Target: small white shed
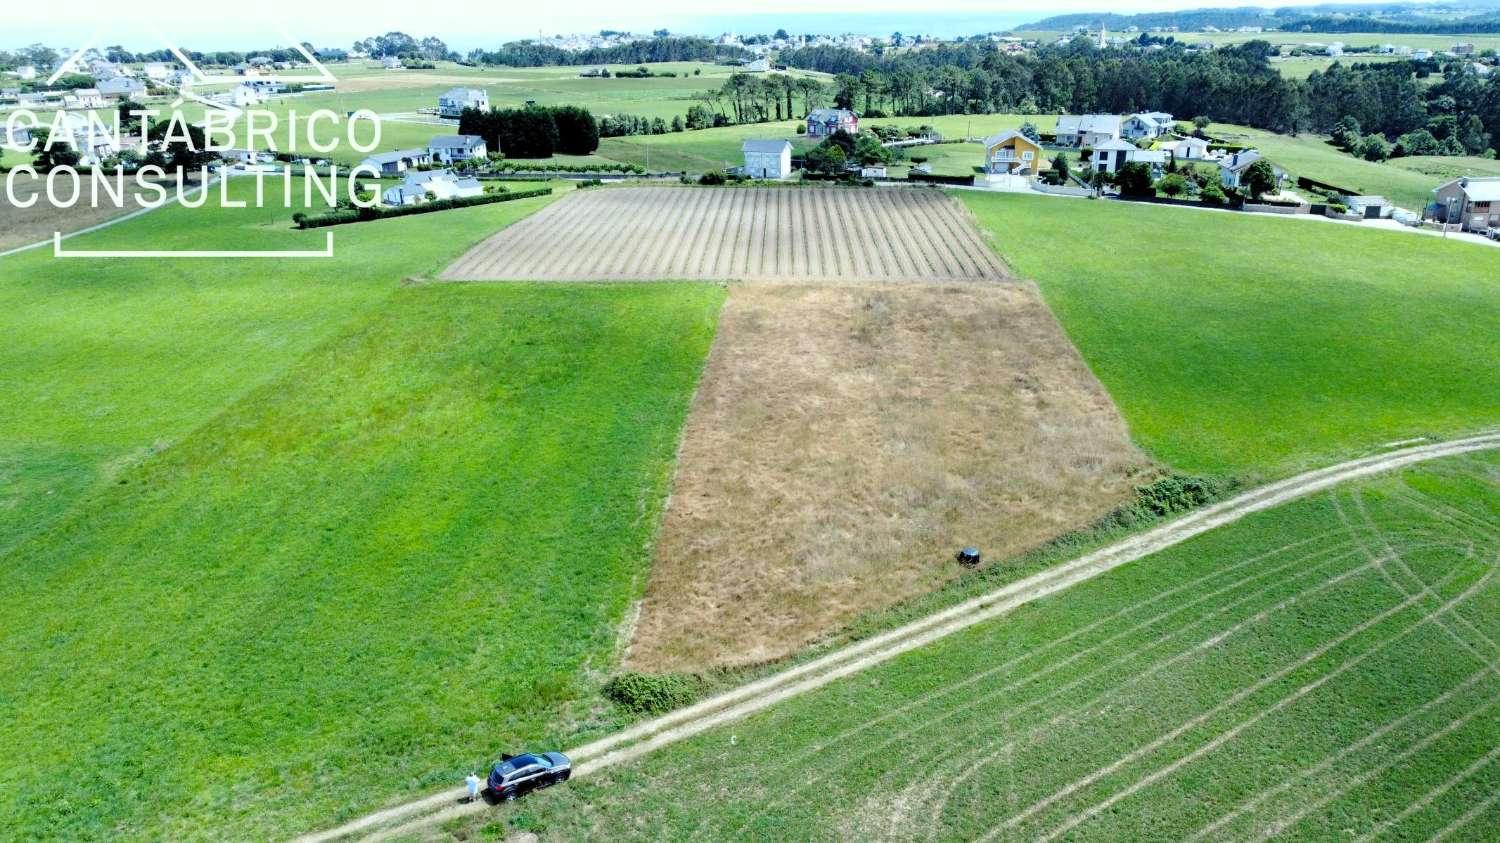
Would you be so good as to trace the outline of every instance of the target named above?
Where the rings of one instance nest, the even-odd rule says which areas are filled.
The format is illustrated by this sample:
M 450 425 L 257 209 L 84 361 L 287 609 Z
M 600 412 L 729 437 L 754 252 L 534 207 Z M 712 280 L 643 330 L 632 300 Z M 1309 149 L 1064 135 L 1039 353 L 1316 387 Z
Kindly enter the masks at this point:
M 763 179 L 785 179 L 791 176 L 791 158 L 792 144 L 786 140 L 772 141 L 750 140 L 744 142 L 742 149 L 744 156 L 744 174 L 752 178 Z

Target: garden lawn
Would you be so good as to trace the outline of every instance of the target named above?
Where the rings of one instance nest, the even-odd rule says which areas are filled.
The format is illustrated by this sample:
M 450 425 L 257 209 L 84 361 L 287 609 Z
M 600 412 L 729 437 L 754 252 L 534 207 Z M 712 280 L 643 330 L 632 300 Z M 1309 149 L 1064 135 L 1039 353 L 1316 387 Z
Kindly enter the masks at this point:
M 1277 839 L 1297 841 L 1427 839 L 1446 829 L 1455 841 L 1491 839 L 1500 821 L 1500 775 L 1495 738 L 1500 731 L 1500 577 L 1500 459 L 1492 454 L 1437 462 L 1347 486 L 1246 518 L 751 716 L 443 829 L 447 840 L 493 840 L 523 829 L 550 841 L 1072 840 L 1076 841 Z
M 1438 238 L 1323 223 L 1160 206 L 960 192 L 1017 274 L 1036 280 L 1063 326 L 1120 407 L 1136 441 L 1157 458 L 1182 471 L 1275 476 L 1345 458 L 1353 451 L 1415 436 L 1454 434 L 1500 424 L 1500 251 Z
M 0 608 L 0 823 L 19 839 L 276 839 L 454 781 L 504 748 L 555 744 L 589 714 L 599 675 L 612 664 L 618 626 L 641 589 L 679 431 L 714 331 L 722 290 L 707 285 L 423 285 L 398 289 L 283 372 L 245 392 L 224 411 L 115 476 L 47 530 L 5 553 Z M 76 368 L 65 385 L 82 390 L 97 374 Z M 315 287 L 311 278 L 288 277 L 286 286 Z

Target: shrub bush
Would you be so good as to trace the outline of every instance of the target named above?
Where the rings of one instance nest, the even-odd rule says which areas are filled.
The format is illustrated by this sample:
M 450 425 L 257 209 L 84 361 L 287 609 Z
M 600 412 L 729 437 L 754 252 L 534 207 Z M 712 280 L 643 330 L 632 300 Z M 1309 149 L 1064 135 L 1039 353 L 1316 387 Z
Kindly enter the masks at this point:
M 706 172 L 699 177 L 698 182 L 701 185 L 724 185 L 726 181 L 725 175 L 722 171 L 714 170 Z
M 626 672 L 612 678 L 602 688 L 603 695 L 612 702 L 629 712 L 643 715 L 658 714 L 692 703 L 703 690 L 704 684 L 700 678 L 691 675 L 673 674 L 654 675 L 635 672 Z

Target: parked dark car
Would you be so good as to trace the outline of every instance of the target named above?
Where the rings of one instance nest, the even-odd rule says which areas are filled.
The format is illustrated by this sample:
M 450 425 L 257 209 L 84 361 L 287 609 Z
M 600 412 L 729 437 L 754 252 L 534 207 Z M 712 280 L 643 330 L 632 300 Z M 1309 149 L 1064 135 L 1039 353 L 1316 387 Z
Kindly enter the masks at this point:
M 568 779 L 571 774 L 571 762 L 565 755 L 555 752 L 542 753 L 527 753 L 515 756 L 502 755 L 501 760 L 494 765 L 488 777 L 487 788 L 497 800 L 510 801 L 533 790 L 549 786 Z

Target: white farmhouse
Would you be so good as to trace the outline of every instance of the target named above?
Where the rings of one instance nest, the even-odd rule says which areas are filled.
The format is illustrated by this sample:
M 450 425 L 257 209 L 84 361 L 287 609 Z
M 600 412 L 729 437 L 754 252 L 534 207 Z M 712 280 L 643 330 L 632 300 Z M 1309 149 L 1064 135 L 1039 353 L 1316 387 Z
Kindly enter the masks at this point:
M 34 80 L 37 76 L 37 68 L 33 65 L 28 64 L 19 66 L 16 71 L 18 77 L 22 80 Z
M 1201 138 L 1189 137 L 1181 140 L 1168 142 L 1160 145 L 1160 150 L 1175 160 L 1181 161 L 1190 160 L 1204 160 L 1208 158 L 1209 142 Z
M 147 78 L 156 81 L 163 81 L 167 80 L 170 74 L 171 70 L 165 63 L 159 62 L 149 62 L 144 65 L 143 72 Z
M 103 96 L 127 98 L 146 94 L 147 85 L 139 79 L 121 76 L 117 76 L 98 83 L 97 89 Z
M 1120 115 L 1095 115 L 1062 115 L 1057 119 L 1056 139 L 1057 145 L 1072 148 L 1094 147 L 1120 138 L 1122 121 Z
M 396 206 L 416 205 L 432 199 L 448 199 L 473 197 L 483 195 L 483 187 L 476 178 L 459 178 L 451 170 L 409 172 L 400 184 L 387 189 L 381 194 L 384 204 Z
M 1090 164 L 1092 171 L 1116 174 L 1128 163 L 1144 163 L 1151 167 L 1153 178 L 1160 176 L 1165 164 L 1166 154 L 1158 150 L 1142 150 L 1130 142 L 1118 139 L 1109 141 L 1094 148 Z
M 782 180 L 790 177 L 792 144 L 786 140 L 750 140 L 743 143 L 742 150 L 744 157 L 744 174 L 753 178 Z
M 450 89 L 439 97 L 438 104 L 439 116 L 446 118 L 459 118 L 465 109 L 470 108 L 485 110 L 489 108 L 489 101 L 487 91 L 478 89 L 462 87 L 456 87 Z
M 400 58 L 395 56 L 387 56 L 382 59 L 382 68 L 389 70 L 402 69 L 404 66 Z
M 453 135 L 449 136 L 435 136 L 429 142 L 427 150 L 433 161 L 447 165 L 473 158 L 485 158 L 488 154 L 486 142 L 482 137 L 474 135 Z
M 103 108 L 105 104 L 104 97 L 96 87 L 86 89 L 76 89 L 70 94 L 64 96 L 63 102 L 66 109 L 81 110 Z
M 1121 136 L 1128 139 L 1147 138 L 1158 138 L 1172 130 L 1174 123 L 1172 114 L 1161 112 L 1135 113 L 1125 118 L 1121 124 Z

